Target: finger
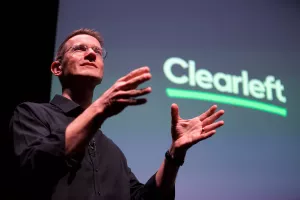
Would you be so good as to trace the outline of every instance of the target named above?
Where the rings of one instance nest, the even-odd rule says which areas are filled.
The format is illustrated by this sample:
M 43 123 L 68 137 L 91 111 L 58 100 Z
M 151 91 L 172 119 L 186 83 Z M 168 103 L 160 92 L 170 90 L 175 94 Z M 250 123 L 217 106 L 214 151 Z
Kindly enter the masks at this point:
M 179 115 L 179 109 L 177 104 L 173 103 L 171 106 L 171 111 L 172 125 L 176 125 L 178 121 Z
M 133 78 L 141 75 L 145 73 L 149 73 L 150 72 L 150 68 L 146 66 L 142 67 L 141 67 L 134 70 L 129 73 L 125 76 L 119 79 L 119 81 L 127 81 Z
M 134 89 L 138 87 L 138 85 L 139 85 L 151 79 L 151 75 L 150 73 L 146 73 L 141 75 L 140 75 L 131 79 L 125 83 L 125 84 L 121 86 L 121 89 L 125 90 Z
M 202 126 L 205 127 L 207 125 L 212 124 L 212 123 L 223 115 L 225 111 L 223 110 L 219 110 L 219 111 L 215 113 L 209 117 L 205 119 L 202 123 Z
M 212 106 L 204 113 L 199 116 L 200 120 L 201 121 L 202 121 L 206 118 L 210 116 L 216 111 L 217 107 L 217 105 L 214 105 Z
M 152 91 L 151 87 L 148 87 L 146 88 L 135 90 L 119 91 L 119 93 L 117 97 L 118 98 L 129 98 L 145 95 L 151 92 Z
M 206 139 L 212 136 L 216 133 L 216 130 L 211 130 L 211 131 L 203 133 L 203 135 L 202 133 L 199 141 L 202 140 Z
M 198 134 L 193 143 L 191 144 L 193 145 L 199 142 L 200 141 L 201 141 L 210 137 L 216 133 L 216 130 L 211 130 L 211 131 L 204 133 Z
M 219 121 L 211 124 L 204 127 L 203 126 L 204 132 L 204 133 L 208 132 L 212 130 L 214 130 L 224 125 L 224 121 L 222 120 L 223 121 Z
M 133 99 L 134 98 L 130 99 L 117 99 L 116 102 L 121 104 L 130 106 L 137 105 L 145 104 L 147 101 L 147 99 L 143 98 L 137 99 Z

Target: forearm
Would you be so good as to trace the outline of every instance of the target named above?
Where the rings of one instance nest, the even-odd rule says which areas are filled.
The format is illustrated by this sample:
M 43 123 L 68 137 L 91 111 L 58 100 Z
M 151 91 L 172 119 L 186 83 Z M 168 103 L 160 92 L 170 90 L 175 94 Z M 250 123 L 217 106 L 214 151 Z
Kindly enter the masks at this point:
M 155 176 L 157 186 L 163 191 L 169 190 L 173 188 L 174 187 L 176 178 L 179 168 L 171 163 L 170 163 L 165 159 L 162 163 L 159 169 L 156 174 L 156 178 Z
M 72 153 L 77 152 L 83 151 L 85 146 L 89 143 L 90 140 L 98 129 L 99 129 L 104 121 L 103 115 L 101 115 L 101 112 L 98 107 L 92 104 L 91 106 L 87 108 L 84 112 L 75 119 L 67 126 L 65 134 L 65 151 L 66 155 L 68 155 Z
M 175 186 L 175 183 L 177 175 L 179 168 L 180 167 L 172 162 L 171 162 L 166 159 L 165 158 L 156 174 L 156 178 L 155 176 L 157 187 L 160 188 L 162 192 L 163 191 L 165 195 L 167 195 L 172 191 Z M 169 151 L 171 155 L 174 155 L 178 159 L 184 160 L 185 154 L 187 153 L 183 152 L 176 152 L 175 148 L 173 147 L 171 147 Z

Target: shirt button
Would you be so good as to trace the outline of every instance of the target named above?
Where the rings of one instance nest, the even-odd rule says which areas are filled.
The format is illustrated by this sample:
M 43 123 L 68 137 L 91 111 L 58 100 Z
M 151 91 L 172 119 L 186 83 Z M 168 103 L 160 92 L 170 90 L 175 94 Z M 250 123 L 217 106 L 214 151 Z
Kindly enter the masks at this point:
M 99 171 L 97 167 L 95 170 L 97 173 Z
M 101 194 L 99 190 L 98 193 L 99 196 Z

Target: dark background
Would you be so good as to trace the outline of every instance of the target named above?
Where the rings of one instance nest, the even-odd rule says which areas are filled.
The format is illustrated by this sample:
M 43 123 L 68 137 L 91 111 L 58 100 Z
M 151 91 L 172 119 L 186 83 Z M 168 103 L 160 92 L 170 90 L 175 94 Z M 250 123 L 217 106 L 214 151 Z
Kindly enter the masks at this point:
M 50 95 L 51 77 L 50 66 L 53 58 L 54 50 L 56 27 L 58 8 L 58 0 L 52 0 L 50 1 L 42 1 L 34 2 L 26 1 L 22 3 L 13 1 L 12 2 L 2 6 L 2 24 L 1 31 L 2 38 L 1 42 L 2 46 L 1 50 L 1 84 L 2 88 L 1 101 L 1 146 L 1 156 L 0 161 L 1 171 L 1 182 L 0 199 L 11 199 L 16 195 L 11 189 L 14 183 L 15 171 L 12 165 L 13 161 L 11 156 L 10 139 L 8 132 L 8 127 L 9 121 L 15 106 L 24 101 L 44 102 L 49 101 Z

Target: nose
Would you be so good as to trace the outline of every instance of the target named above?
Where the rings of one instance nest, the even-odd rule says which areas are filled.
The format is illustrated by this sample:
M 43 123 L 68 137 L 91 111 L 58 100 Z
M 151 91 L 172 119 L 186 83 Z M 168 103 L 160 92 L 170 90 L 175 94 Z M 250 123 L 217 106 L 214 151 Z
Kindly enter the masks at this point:
M 90 48 L 88 49 L 87 50 L 84 58 L 87 60 L 91 61 L 89 62 L 94 62 L 96 59 L 96 53 Z

